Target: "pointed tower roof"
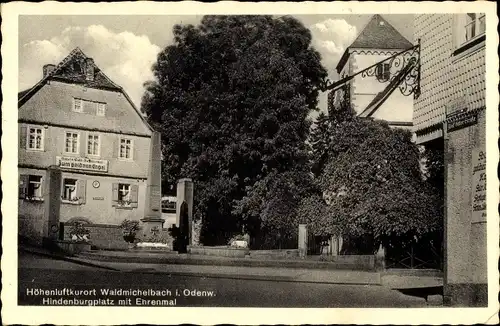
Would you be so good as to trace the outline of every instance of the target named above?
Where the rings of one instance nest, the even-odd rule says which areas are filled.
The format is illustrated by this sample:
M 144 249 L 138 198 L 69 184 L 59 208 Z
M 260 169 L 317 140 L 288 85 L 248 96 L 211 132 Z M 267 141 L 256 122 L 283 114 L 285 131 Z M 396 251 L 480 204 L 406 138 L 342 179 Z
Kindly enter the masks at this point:
M 403 36 L 388 22 L 384 18 L 377 14 L 376 13 L 371 19 L 355 40 L 348 48 L 362 48 L 385 49 L 406 49 L 411 47 L 414 45 Z
M 376 13 L 361 31 L 354 41 L 345 51 L 336 68 L 339 73 L 346 62 L 349 55 L 349 50 L 354 48 L 377 49 L 397 49 L 404 50 L 413 46 L 413 44 L 403 36 L 388 22 L 381 16 Z

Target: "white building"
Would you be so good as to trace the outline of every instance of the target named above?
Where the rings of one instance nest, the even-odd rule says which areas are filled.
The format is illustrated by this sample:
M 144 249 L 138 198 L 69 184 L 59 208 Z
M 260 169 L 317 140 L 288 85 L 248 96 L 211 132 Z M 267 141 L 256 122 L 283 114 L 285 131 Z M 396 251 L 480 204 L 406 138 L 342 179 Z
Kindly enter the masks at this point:
M 362 30 L 354 41 L 344 52 L 336 68 L 338 74 L 341 80 L 371 66 L 381 62 L 366 73 L 357 75 L 350 81 L 350 98 L 351 106 L 360 117 L 369 117 L 387 121 L 391 127 L 412 128 L 413 106 L 413 96 L 405 96 L 398 88 L 398 84 L 391 88 L 390 78 L 397 75 L 402 66 L 396 62 L 382 61 L 396 54 L 415 46 L 399 33 L 395 28 L 379 15 L 374 15 Z M 332 91 L 329 95 L 329 101 L 339 101 L 343 96 L 342 91 Z

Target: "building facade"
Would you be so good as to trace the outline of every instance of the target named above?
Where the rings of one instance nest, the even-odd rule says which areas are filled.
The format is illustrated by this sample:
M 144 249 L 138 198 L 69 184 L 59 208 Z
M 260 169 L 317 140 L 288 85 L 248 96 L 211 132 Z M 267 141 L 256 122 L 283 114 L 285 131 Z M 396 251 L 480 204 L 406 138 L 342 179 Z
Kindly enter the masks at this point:
M 146 204 L 149 200 L 148 179 L 151 167 L 152 137 L 154 133 L 122 88 L 111 81 L 80 49 L 76 48 L 58 65 L 44 65 L 42 80 L 31 88 L 20 93 L 18 99 L 19 123 L 19 235 L 39 242 L 53 232 L 60 232 L 60 224 L 80 220 L 90 225 L 105 227 L 119 225 L 124 219 L 139 220 L 147 214 Z M 58 224 L 47 210 L 47 200 L 57 201 L 58 218 Z M 61 172 L 59 185 L 54 185 L 49 172 L 52 168 Z M 50 198 L 51 194 L 60 192 L 60 198 Z M 106 237 L 106 230 L 102 231 L 102 237 Z
M 387 121 L 391 127 L 412 129 L 413 101 L 413 96 L 406 96 L 395 87 L 390 87 L 389 79 L 395 75 L 394 69 L 402 69 L 396 65 L 392 65 L 388 62 L 381 62 L 403 51 L 413 47 L 413 44 L 400 34 L 392 25 L 379 15 L 374 15 L 349 47 L 344 52 L 336 68 L 338 74 L 341 80 L 380 62 L 374 69 L 370 73 L 357 75 L 349 82 L 350 90 L 349 96 L 352 107 L 359 116 L 372 118 Z M 339 101 L 343 99 L 343 89 L 329 94 L 329 100 L 334 102 L 333 106 L 337 106 Z
M 441 148 L 444 152 L 445 202 L 444 241 L 445 245 L 444 290 L 445 303 L 450 305 L 479 306 L 487 305 L 486 195 L 485 152 L 485 77 L 485 15 L 480 13 L 461 14 L 428 14 L 416 15 L 414 22 L 415 38 L 421 42 L 421 78 L 420 82 L 421 94 L 414 104 L 413 120 L 417 143 L 432 147 Z

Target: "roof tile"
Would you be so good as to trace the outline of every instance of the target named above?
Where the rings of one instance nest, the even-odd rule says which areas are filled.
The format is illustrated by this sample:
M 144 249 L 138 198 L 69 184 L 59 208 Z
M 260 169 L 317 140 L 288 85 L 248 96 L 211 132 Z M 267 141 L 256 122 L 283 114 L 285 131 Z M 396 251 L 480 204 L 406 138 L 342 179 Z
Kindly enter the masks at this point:
M 398 32 L 392 25 L 379 15 L 375 14 L 371 19 L 355 40 L 348 48 L 361 48 L 384 49 L 399 49 L 403 50 L 411 47 L 414 45 Z

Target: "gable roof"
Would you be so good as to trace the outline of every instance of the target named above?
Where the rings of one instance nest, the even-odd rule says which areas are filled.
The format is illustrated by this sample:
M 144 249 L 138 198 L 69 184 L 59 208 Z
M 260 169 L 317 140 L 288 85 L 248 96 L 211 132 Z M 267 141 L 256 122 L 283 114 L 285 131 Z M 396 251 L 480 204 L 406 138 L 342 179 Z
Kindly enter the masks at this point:
M 92 65 L 94 72 L 94 78 L 90 80 L 86 79 L 86 74 L 84 70 L 75 69 L 75 64 L 82 66 L 88 58 L 79 47 L 76 47 L 49 73 L 40 80 L 39 82 L 29 89 L 22 91 L 18 93 L 18 109 L 41 88 L 50 80 L 54 80 L 76 84 L 80 84 L 89 88 L 103 89 L 122 93 L 130 104 L 134 109 L 148 129 L 152 131 L 154 130 L 145 119 L 143 115 L 139 111 L 123 88 L 115 83 L 101 71 L 99 67 L 92 61 L 91 65 Z
M 358 48 L 367 49 L 365 48 L 374 49 L 399 49 L 403 50 L 411 47 L 414 45 L 403 36 L 388 22 L 380 15 L 376 14 L 370 20 L 362 30 L 354 41 L 345 51 L 336 68 L 339 73 L 348 57 L 350 49 Z

